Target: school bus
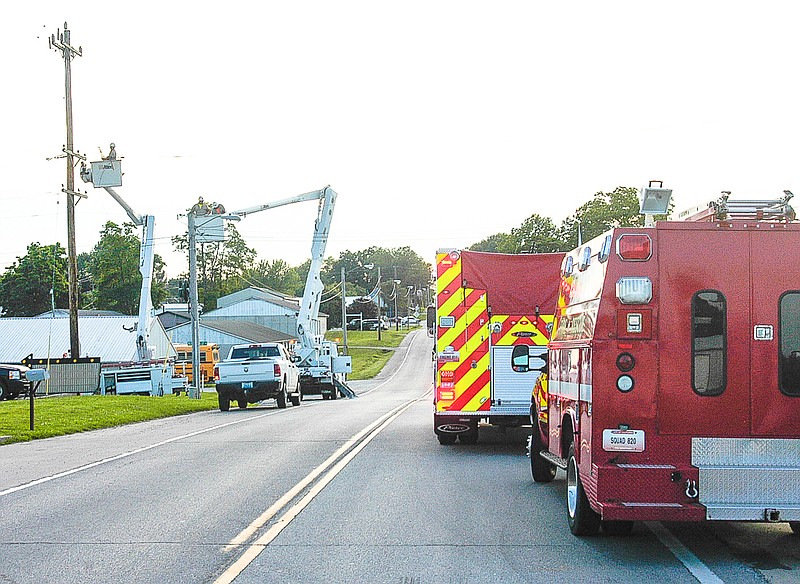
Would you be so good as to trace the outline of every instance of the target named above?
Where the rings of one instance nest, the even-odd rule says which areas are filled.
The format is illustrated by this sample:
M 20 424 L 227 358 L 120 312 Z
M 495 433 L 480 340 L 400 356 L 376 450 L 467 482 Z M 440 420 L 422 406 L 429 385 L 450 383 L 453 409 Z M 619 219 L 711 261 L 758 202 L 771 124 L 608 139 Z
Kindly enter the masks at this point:
M 211 344 L 201 344 L 199 353 L 200 361 L 201 379 L 202 383 L 213 382 L 213 373 L 214 367 L 220 360 L 218 344 L 213 343 Z M 177 355 L 175 365 L 175 374 L 181 376 L 186 376 L 190 384 L 193 382 L 193 374 L 192 367 L 193 355 L 192 346 L 187 344 L 174 344 Z

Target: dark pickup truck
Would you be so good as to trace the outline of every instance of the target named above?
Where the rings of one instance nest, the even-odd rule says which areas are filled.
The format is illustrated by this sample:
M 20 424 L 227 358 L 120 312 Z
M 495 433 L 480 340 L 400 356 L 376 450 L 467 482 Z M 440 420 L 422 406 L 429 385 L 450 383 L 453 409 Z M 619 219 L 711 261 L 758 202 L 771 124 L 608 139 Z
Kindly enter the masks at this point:
M 30 389 L 31 383 L 27 379 L 26 375 L 29 369 L 28 367 L 22 365 L 8 364 L 0 364 L 0 401 L 7 399 L 13 399 L 21 395 L 27 395 Z

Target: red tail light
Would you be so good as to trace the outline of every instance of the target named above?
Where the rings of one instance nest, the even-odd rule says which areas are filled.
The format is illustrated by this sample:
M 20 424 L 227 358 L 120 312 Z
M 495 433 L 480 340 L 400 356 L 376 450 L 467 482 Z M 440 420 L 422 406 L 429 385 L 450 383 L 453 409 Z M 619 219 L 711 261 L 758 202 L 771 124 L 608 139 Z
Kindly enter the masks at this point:
M 215 366 L 213 372 L 213 376 L 215 381 L 217 381 L 220 379 L 219 368 Z
M 619 237 L 617 241 L 617 251 L 619 255 L 623 260 L 634 261 L 646 261 L 651 257 L 652 251 L 652 243 L 650 237 L 644 234 L 626 234 Z
M 277 378 L 278 377 L 281 375 L 281 369 L 280 364 L 276 363 L 274 365 L 274 374 Z

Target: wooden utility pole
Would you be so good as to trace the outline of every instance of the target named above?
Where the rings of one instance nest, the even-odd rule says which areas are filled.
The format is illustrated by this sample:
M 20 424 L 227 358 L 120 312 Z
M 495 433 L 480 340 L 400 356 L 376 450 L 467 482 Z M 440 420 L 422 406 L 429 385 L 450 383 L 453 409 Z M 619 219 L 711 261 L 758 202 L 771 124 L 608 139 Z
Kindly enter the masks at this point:
M 67 195 L 68 249 L 69 306 L 70 324 L 70 355 L 74 358 L 80 357 L 80 348 L 78 330 L 78 297 L 79 293 L 78 284 L 74 210 L 75 210 L 75 196 L 86 196 L 74 191 L 74 157 L 83 158 L 74 152 L 73 147 L 72 107 L 71 86 L 71 60 L 76 56 L 82 56 L 82 47 L 75 49 L 70 44 L 70 32 L 65 21 L 63 31 L 51 36 L 49 40 L 49 47 L 62 52 L 65 64 L 66 141 L 66 145 L 63 150 L 66 156 L 67 164 L 67 177 L 66 188 L 61 188 Z

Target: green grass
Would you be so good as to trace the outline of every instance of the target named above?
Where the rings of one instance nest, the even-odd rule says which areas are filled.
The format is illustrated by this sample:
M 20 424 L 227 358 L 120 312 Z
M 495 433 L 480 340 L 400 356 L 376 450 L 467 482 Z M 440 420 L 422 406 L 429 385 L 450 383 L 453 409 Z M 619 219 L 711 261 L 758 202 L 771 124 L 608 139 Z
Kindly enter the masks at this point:
M 381 331 L 381 341 L 377 340 L 377 331 L 347 331 L 348 353 L 352 358 L 352 373 L 347 376 L 349 380 L 357 380 L 370 379 L 379 373 L 394 353 L 392 349 L 397 347 L 408 333 L 409 329 L 402 329 L 398 331 L 391 329 L 389 330 Z M 338 341 L 341 350 L 343 342 L 343 334 L 341 329 L 327 332 L 326 339 Z
M 0 402 L 0 436 L 10 436 L 2 443 L 7 444 L 63 435 L 213 409 L 217 409 L 217 397 L 215 392 L 204 392 L 200 400 L 190 399 L 187 395 L 159 397 L 102 395 L 88 396 L 74 396 L 39 398 L 35 400 L 34 431 L 29 430 L 29 399 L 20 399 Z M 381 331 L 381 341 L 377 341 L 377 331 L 348 331 L 349 352 L 353 361 L 353 372 L 347 379 L 354 380 L 370 379 L 379 373 L 409 330 L 405 329 Z M 330 331 L 325 337 L 342 343 L 342 331 Z
M 160 397 L 103 395 L 89 396 L 72 396 L 41 398 L 35 400 L 34 431 L 30 430 L 29 399 L 19 399 L 0 402 L 0 436 L 10 436 L 4 444 L 63 435 L 212 409 L 217 407 L 216 393 L 203 393 L 200 400 L 190 398 L 185 395 Z

